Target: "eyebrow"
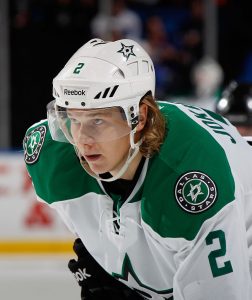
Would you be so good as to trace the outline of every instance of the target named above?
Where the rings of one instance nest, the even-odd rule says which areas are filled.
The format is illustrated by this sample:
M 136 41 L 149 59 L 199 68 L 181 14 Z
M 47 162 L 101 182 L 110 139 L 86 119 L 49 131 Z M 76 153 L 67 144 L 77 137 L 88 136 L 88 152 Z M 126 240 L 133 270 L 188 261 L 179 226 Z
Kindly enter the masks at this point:
M 84 111 L 87 112 L 88 112 L 87 115 L 89 117 L 98 117 L 103 116 L 108 117 L 112 115 L 112 113 L 107 111 L 108 112 L 103 111 L 102 113 L 102 111 L 98 112 L 99 111 L 93 112 Z M 68 116 L 76 116 L 72 114 L 70 110 L 67 111 Z M 79 112 L 83 112 L 81 111 L 76 111 Z

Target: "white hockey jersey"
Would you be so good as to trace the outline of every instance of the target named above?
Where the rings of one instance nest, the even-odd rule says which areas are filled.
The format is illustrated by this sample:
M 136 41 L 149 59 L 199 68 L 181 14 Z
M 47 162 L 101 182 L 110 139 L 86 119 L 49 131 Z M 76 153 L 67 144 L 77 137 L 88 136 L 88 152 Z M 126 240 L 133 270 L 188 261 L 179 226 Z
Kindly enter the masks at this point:
M 252 149 L 227 120 L 211 112 L 192 106 L 160 102 L 160 108 L 167 120 L 167 135 L 159 153 L 146 160 L 140 176 L 132 192 L 124 203 L 107 195 L 101 183 L 88 175 L 81 167 L 72 145 L 53 141 L 48 128 L 47 121 L 40 122 L 28 129 L 24 142 L 25 160 L 35 188 L 38 199 L 47 203 L 57 211 L 70 229 L 81 238 L 87 249 L 100 265 L 110 274 L 130 287 L 138 291 L 147 299 L 204 300 L 252 300 L 252 283 L 250 274 L 252 270 Z M 117 218 L 113 214 L 113 206 L 117 202 Z M 115 220 L 120 224 L 119 229 L 114 226 Z

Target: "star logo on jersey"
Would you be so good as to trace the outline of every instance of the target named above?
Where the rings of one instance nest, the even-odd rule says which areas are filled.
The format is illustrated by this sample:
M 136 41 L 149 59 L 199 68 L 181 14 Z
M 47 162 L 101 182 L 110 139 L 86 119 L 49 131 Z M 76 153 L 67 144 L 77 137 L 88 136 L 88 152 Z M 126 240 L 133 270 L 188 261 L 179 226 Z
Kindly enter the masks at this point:
M 178 203 L 182 209 L 190 213 L 198 213 L 204 211 L 208 209 L 216 202 L 217 192 L 215 184 L 211 178 L 205 174 L 200 172 L 190 172 L 183 175 L 179 178 L 176 184 L 175 189 L 175 197 Z
M 116 52 L 120 53 L 124 54 L 122 55 L 126 58 L 126 62 L 132 54 L 133 57 L 134 56 L 136 56 L 134 52 L 133 53 L 133 49 L 134 45 L 130 46 L 127 46 L 122 43 L 121 44 L 122 48 L 118 51 Z
M 46 128 L 43 124 L 30 132 L 24 139 L 24 158 L 26 163 L 28 164 L 32 164 L 36 162 L 39 156 L 42 146 L 43 145 L 46 133 Z
M 149 299 L 164 300 L 173 299 L 173 288 L 161 290 L 157 290 L 142 283 L 133 267 L 129 257 L 128 254 L 126 254 L 123 261 L 121 274 L 119 274 L 113 273 L 112 275 L 118 280 L 126 285 L 127 285 L 138 293 L 144 298 L 142 299 Z

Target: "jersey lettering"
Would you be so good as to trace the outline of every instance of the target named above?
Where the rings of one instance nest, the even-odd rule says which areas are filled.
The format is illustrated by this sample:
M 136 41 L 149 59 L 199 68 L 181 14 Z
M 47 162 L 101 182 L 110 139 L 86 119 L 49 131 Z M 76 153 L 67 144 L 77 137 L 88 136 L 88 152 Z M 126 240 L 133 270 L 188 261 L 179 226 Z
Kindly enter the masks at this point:
M 236 142 L 234 138 L 219 124 L 210 116 L 205 112 L 198 112 L 194 110 L 202 111 L 201 110 L 200 108 L 188 105 L 186 105 L 184 106 L 190 107 L 189 111 L 191 112 L 206 125 L 214 131 L 215 133 L 225 135 L 229 137 L 231 142 L 234 144 L 236 144 Z

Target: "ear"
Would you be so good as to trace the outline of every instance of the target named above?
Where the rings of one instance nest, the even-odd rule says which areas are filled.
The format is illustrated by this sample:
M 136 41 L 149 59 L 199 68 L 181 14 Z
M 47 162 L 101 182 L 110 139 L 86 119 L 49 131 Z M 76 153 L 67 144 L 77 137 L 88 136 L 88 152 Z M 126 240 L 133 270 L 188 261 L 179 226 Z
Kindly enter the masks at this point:
M 141 104 L 139 108 L 139 122 L 137 126 L 137 130 L 138 132 L 141 131 L 144 127 L 146 123 L 147 119 L 148 107 L 146 104 Z

